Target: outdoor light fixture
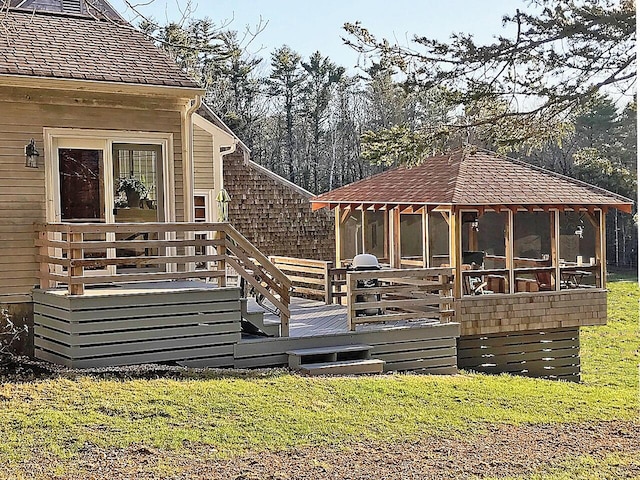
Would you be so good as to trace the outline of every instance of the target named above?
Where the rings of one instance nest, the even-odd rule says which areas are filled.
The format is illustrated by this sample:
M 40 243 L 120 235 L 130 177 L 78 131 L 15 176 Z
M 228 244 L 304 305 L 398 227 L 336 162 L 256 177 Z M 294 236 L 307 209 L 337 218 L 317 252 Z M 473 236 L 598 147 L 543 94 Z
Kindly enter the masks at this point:
M 35 145 L 35 140 L 32 138 L 29 143 L 29 144 L 25 146 L 25 166 L 31 168 L 38 168 L 37 159 L 40 155 Z

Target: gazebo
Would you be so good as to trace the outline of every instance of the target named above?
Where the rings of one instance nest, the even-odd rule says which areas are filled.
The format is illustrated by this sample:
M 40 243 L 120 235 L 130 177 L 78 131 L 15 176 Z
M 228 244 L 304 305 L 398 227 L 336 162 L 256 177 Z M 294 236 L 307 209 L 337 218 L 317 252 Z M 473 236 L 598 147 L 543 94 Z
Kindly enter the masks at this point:
M 392 268 L 449 266 L 454 270 L 455 321 L 460 321 L 459 366 L 489 371 L 508 371 L 513 359 L 512 351 L 523 352 L 520 348 L 504 348 L 526 337 L 571 339 L 577 349 L 579 326 L 604 324 L 606 320 L 606 273 L 605 214 L 610 207 L 631 213 L 632 200 L 600 188 L 490 151 L 468 147 L 450 153 L 429 157 L 415 167 L 399 167 L 312 198 L 313 209 L 328 208 L 335 210 L 336 246 L 336 264 L 346 264 L 358 253 L 371 253 Z M 499 349 L 492 356 L 506 355 L 503 364 L 492 362 L 485 368 L 487 342 Z

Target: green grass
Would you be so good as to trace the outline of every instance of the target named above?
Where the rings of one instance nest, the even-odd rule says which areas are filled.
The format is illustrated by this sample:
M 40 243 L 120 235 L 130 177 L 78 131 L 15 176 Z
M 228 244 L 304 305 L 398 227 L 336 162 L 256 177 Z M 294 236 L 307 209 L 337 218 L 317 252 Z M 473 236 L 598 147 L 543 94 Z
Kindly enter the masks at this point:
M 582 376 L 584 383 L 591 385 L 637 389 L 640 359 L 640 330 L 639 319 L 640 293 L 638 283 L 630 281 L 619 281 L 608 284 L 610 291 L 608 295 L 608 324 L 603 327 L 586 327 L 580 329 Z
M 640 470 L 640 459 L 634 457 L 629 455 L 618 455 L 616 454 L 597 459 L 591 456 L 582 456 L 563 463 L 561 466 L 545 468 L 541 471 L 530 476 L 522 477 L 502 477 L 500 480 L 619 480 L 623 478 L 629 478 L 628 471 L 632 468 L 637 471 Z M 485 478 L 484 480 L 498 480 L 498 479 Z M 640 476 L 636 476 L 632 478 L 638 479 Z
M 490 424 L 504 424 L 631 420 L 638 418 L 638 287 L 630 282 L 610 283 L 609 325 L 583 329 L 581 337 L 584 381 L 578 384 L 515 377 L 466 374 L 451 376 L 391 375 L 378 377 L 319 379 L 300 377 L 277 371 L 271 375 L 244 378 L 128 380 L 124 381 L 86 377 L 0 385 L 0 465 L 10 465 L 35 456 L 63 459 L 73 457 L 86 445 L 110 448 L 142 444 L 156 448 L 187 452 L 192 443 L 210 445 L 211 456 L 237 455 L 249 450 L 276 449 L 306 445 L 340 444 L 350 441 L 386 441 L 426 435 L 449 436 L 480 433 Z

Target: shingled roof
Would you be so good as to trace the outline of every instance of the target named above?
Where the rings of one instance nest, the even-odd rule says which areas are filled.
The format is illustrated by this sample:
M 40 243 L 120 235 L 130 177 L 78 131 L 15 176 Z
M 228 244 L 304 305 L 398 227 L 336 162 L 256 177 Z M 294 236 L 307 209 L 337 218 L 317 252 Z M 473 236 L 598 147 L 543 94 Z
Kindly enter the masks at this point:
M 111 20 L 100 20 L 85 16 L 59 14 L 37 11 L 10 10 L 2 14 L 2 21 L 5 28 L 0 36 L 0 75 L 9 75 L 97 81 L 144 85 L 199 88 L 165 53 L 161 51 L 144 35 L 127 24 L 117 23 Z
M 333 204 L 352 204 L 461 205 L 471 206 L 510 205 L 575 205 L 612 206 L 629 212 L 633 202 L 626 198 L 595 186 L 489 151 L 461 149 L 453 152 L 427 158 L 419 165 L 411 168 L 399 167 L 320 195 L 312 199 L 316 208 Z
M 109 3 L 107 0 L 9 0 L 8 5 L 13 8 L 18 8 L 31 11 L 45 11 L 90 16 L 125 23 L 126 21 Z

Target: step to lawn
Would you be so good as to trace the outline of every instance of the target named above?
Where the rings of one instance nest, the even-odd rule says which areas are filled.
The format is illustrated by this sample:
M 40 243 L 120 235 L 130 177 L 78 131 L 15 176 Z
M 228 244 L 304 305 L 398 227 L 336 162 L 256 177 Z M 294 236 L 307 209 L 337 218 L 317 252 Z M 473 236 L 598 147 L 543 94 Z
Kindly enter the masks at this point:
M 292 350 L 287 352 L 289 364 L 289 368 L 311 375 L 338 375 L 349 374 L 382 373 L 385 361 L 371 359 L 371 345 L 353 344 Z
M 359 360 L 347 360 L 332 362 L 305 364 L 301 365 L 297 370 L 301 373 L 309 375 L 344 375 L 367 374 L 372 374 L 383 373 L 385 361 L 377 359 L 363 359 Z

